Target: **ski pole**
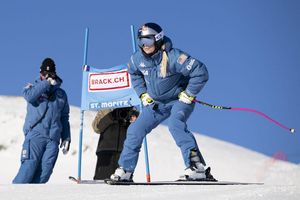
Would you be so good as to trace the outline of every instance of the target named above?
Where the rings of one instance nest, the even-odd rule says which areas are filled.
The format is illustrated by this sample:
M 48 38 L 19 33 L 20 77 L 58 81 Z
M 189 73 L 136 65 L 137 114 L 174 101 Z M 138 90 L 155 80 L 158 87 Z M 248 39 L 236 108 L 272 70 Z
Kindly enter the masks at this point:
M 151 182 L 151 178 L 150 169 L 149 160 L 147 142 L 147 138 L 146 135 L 143 141 L 144 149 L 145 162 L 146 172 L 146 180 L 147 182 Z M 133 52 L 136 52 L 136 45 L 135 32 L 134 27 L 135 26 L 131 25 L 131 32 L 132 42 Z M 141 109 L 141 105 L 140 103 L 140 107 Z
M 83 126 L 84 114 L 84 110 L 81 109 L 80 112 L 80 124 L 79 137 L 79 141 L 78 158 L 78 174 L 77 183 L 80 183 L 81 179 L 81 175 L 82 159 L 82 149 L 83 131 Z M 85 36 L 84 53 L 83 66 L 87 66 L 87 58 L 88 48 L 88 44 L 89 28 L 86 28 L 85 31 Z M 82 77 L 82 86 L 83 84 L 84 79 Z M 83 96 L 82 94 L 81 97 Z M 83 89 L 82 90 L 83 92 Z
M 216 109 L 225 110 L 232 110 L 241 111 L 252 112 L 257 114 L 263 117 L 276 124 L 282 128 L 287 130 L 294 134 L 295 130 L 294 128 L 289 128 L 285 126 L 277 121 L 273 119 L 267 115 L 259 111 L 253 109 L 247 108 L 245 108 L 229 107 L 213 105 L 205 102 L 195 99 L 192 101 L 203 105 L 206 106 Z

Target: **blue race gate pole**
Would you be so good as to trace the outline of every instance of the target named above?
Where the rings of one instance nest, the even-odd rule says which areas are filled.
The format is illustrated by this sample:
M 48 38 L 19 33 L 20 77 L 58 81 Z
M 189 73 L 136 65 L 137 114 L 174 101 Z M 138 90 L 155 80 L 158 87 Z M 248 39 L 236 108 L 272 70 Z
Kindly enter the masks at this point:
M 78 174 L 77 183 L 80 183 L 81 179 L 81 172 L 82 154 L 82 147 L 83 129 L 84 113 L 84 109 L 83 111 L 81 107 L 80 116 L 80 125 L 79 138 L 79 142 L 78 159 Z M 87 58 L 88 44 L 88 40 L 89 30 L 87 27 L 85 30 L 85 40 L 84 51 L 83 66 L 84 68 L 87 64 Z M 82 76 L 82 81 L 84 81 L 83 77 Z M 83 86 L 83 82 L 82 85 Z M 81 88 L 83 89 L 83 87 Z
M 149 163 L 148 153 L 147 140 L 146 135 L 143 141 L 144 151 L 145 158 L 146 172 L 146 178 L 147 182 L 151 182 L 150 170 Z M 133 52 L 136 52 L 136 47 L 135 32 L 134 27 L 135 26 L 131 25 L 131 32 L 132 42 Z M 141 109 L 141 105 L 140 103 L 140 107 Z

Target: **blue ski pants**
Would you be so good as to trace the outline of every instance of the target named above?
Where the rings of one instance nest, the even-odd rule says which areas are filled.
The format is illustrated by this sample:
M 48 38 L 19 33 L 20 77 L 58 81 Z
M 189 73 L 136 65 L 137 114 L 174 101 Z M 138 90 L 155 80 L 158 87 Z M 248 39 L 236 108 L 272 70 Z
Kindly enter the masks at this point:
M 17 174 L 13 181 L 14 184 L 21 183 L 46 183 L 49 179 L 53 171 L 54 166 L 57 159 L 59 150 L 58 146 L 58 142 L 41 136 L 37 133 L 29 132 L 25 138 L 23 145 L 21 156 L 21 165 Z
M 186 123 L 188 119 L 194 108 L 195 104 L 186 104 L 177 100 L 166 104 L 158 103 L 147 106 L 142 108 L 142 112 L 135 122 L 130 125 L 127 131 L 127 135 L 124 144 L 122 153 L 118 162 L 119 166 L 123 167 L 124 171 L 134 172 L 137 163 L 140 150 L 144 137 L 149 133 L 163 121 L 168 118 L 168 126 L 169 130 L 177 145 L 180 148 L 186 167 L 190 167 L 190 153 L 191 149 L 195 149 L 199 152 L 197 144 L 193 135 L 187 128 Z

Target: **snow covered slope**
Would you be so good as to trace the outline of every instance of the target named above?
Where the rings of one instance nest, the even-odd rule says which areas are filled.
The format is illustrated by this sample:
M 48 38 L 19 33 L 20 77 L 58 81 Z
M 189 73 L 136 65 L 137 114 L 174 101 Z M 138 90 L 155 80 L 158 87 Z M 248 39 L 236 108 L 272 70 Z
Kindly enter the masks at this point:
M 300 166 L 286 162 L 273 159 L 236 145 L 198 134 L 194 134 L 208 165 L 212 167 L 212 173 L 217 179 L 221 180 L 251 182 L 265 182 L 264 186 L 207 186 L 203 187 L 191 186 L 158 186 L 152 187 L 138 186 L 122 187 L 102 185 L 75 185 L 66 178 L 70 175 L 77 176 L 77 164 L 80 109 L 76 107 L 71 107 L 70 119 L 72 134 L 71 152 L 66 156 L 60 154 L 52 176 L 48 184 L 44 185 L 24 185 L 16 186 L 10 184 L 20 165 L 19 160 L 23 138 L 22 128 L 26 111 L 26 101 L 21 97 L 0 96 L 0 158 L 1 162 L 0 179 L 0 199 L 86 199 L 107 199 L 111 197 L 115 199 L 163 199 L 167 198 L 174 199 L 190 198 L 202 196 L 206 199 L 213 199 L 223 197 L 227 199 L 295 199 L 300 198 Z M 168 131 L 167 127 L 160 125 L 147 136 L 151 176 L 152 180 L 174 180 L 183 172 L 184 167 L 180 152 Z M 91 124 L 96 113 L 85 111 L 83 141 L 82 179 L 92 179 L 96 162 L 95 151 L 99 136 L 92 131 Z M 145 181 L 144 153 L 142 149 L 134 178 L 137 181 Z M 121 196 L 115 192 L 123 192 Z

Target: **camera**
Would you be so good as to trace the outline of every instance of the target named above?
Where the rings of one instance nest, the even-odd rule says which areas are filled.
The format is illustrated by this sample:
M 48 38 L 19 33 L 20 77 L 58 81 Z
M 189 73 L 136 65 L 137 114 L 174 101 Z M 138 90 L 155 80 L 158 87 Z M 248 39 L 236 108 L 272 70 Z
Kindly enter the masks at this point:
M 129 110 L 125 109 L 127 110 L 123 109 L 125 110 L 119 110 L 119 114 L 118 112 L 119 116 L 118 116 L 120 119 L 127 120 L 129 119 Z
M 124 122 L 128 122 L 130 121 L 130 117 L 133 115 L 137 117 L 139 116 L 139 112 L 133 107 L 128 107 L 124 108 L 118 108 L 113 111 L 113 117 L 114 115 L 115 119 L 120 120 Z
M 114 110 L 114 115 L 116 119 L 124 121 L 129 121 L 130 116 L 129 114 L 130 108 L 118 108 Z

